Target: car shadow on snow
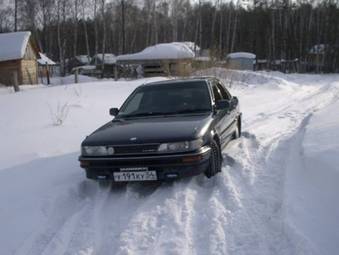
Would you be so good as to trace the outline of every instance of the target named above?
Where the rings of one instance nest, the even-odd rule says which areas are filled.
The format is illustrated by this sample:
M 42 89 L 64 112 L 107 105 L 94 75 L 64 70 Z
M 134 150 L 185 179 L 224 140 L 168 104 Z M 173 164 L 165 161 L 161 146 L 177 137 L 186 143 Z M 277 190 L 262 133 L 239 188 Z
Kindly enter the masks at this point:
M 37 200 L 54 199 L 58 197 L 69 197 L 75 202 L 81 202 L 87 199 L 91 199 L 99 195 L 104 192 L 113 193 L 130 193 L 142 197 L 148 197 L 158 190 L 172 190 L 174 186 L 180 185 L 184 187 L 190 183 L 194 182 L 204 186 L 210 186 L 213 178 L 208 180 L 204 175 L 193 177 L 189 177 L 168 182 L 164 182 L 122 183 L 123 184 L 109 182 L 105 185 L 101 185 L 97 181 L 86 179 L 84 170 L 80 168 L 78 160 L 78 153 L 71 153 L 53 157 L 39 158 L 26 163 L 9 168 L 0 170 L 0 192 L 3 196 L 15 200 L 21 200 L 27 197 Z M 231 157 L 224 155 L 225 159 L 230 166 L 236 161 Z M 24 192 L 25 196 L 21 196 Z
M 0 170 L 0 190 L 10 194 L 10 191 L 21 190 L 25 190 L 24 194 L 29 195 L 29 193 L 39 193 L 41 196 L 49 194 L 61 193 L 67 191 L 78 193 L 80 197 L 90 197 L 94 195 L 96 191 L 95 190 L 97 185 L 94 185 L 85 179 L 84 172 L 79 166 L 79 163 L 77 159 L 79 153 L 70 153 L 58 156 L 38 158 L 23 164 Z M 12 194 L 18 193 L 17 191 Z

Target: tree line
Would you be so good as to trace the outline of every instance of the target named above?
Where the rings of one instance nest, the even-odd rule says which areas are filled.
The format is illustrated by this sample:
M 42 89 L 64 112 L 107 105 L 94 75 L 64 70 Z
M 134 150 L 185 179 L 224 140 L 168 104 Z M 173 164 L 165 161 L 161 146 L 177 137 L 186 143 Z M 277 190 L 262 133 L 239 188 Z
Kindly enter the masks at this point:
M 290 60 L 298 58 L 304 61 L 314 45 L 323 45 L 325 53 L 322 61 L 332 67 L 333 72 L 338 69 L 339 23 L 339 7 L 337 1 L 333 0 L 314 1 L 310 0 L 298 0 L 294 1 L 284 0 L 256 0 L 247 8 L 233 2 L 220 0 L 208 1 L 170 0 L 23 0 L 15 0 L 14 4 L 6 5 L 0 5 L 0 32 L 19 30 L 30 30 L 41 48 L 47 55 L 63 64 L 67 58 L 82 54 L 91 55 L 101 52 L 118 54 L 137 52 L 148 46 L 163 42 L 182 41 L 193 41 L 203 49 L 209 49 L 210 55 L 216 59 L 223 59 L 227 53 L 238 51 L 246 51 L 255 53 L 259 59 L 267 59 L 271 60 L 282 59 Z

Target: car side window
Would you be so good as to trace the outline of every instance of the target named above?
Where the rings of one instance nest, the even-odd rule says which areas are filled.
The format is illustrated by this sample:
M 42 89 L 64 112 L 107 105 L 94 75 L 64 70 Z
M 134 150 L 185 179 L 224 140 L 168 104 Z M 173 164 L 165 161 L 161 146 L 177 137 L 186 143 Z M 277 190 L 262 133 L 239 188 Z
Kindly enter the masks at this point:
M 222 84 L 218 82 L 217 85 L 218 88 L 221 94 L 223 99 L 231 100 L 232 97 L 231 97 L 230 93 L 226 90 Z
M 139 93 L 141 92 L 137 93 L 129 103 L 126 109 L 122 112 L 120 113 L 126 114 L 130 114 L 136 111 L 137 111 L 141 104 L 145 99 L 144 97 L 144 93 Z
M 213 87 L 213 92 L 215 101 L 219 101 L 219 100 L 223 99 L 222 95 L 219 89 L 214 82 Z

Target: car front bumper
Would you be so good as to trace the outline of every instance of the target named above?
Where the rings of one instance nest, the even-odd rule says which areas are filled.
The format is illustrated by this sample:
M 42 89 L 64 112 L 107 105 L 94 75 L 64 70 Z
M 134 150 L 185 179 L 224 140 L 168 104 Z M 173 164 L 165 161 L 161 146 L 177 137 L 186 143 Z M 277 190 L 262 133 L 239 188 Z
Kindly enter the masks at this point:
M 81 167 L 85 169 L 87 178 L 91 179 L 110 180 L 114 180 L 114 172 L 120 172 L 120 168 L 146 168 L 150 171 L 156 171 L 157 175 L 157 180 L 162 181 L 171 180 L 191 176 L 198 175 L 206 171 L 209 165 L 209 161 L 211 150 L 209 146 L 205 146 L 196 152 L 192 153 L 187 153 L 164 155 L 140 156 L 108 157 L 86 157 L 80 156 L 79 159 Z

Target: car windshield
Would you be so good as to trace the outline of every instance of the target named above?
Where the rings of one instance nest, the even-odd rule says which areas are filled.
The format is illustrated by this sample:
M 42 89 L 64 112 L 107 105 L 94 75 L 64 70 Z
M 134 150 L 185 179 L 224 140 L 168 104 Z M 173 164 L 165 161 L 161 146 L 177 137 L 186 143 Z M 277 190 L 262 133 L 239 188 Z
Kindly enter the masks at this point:
M 119 111 L 119 117 L 134 117 L 139 116 L 162 115 L 176 114 L 199 113 L 211 111 L 211 102 L 206 82 L 202 81 L 198 81 L 192 82 L 183 83 L 185 82 L 144 86 L 137 89 L 129 98 Z

